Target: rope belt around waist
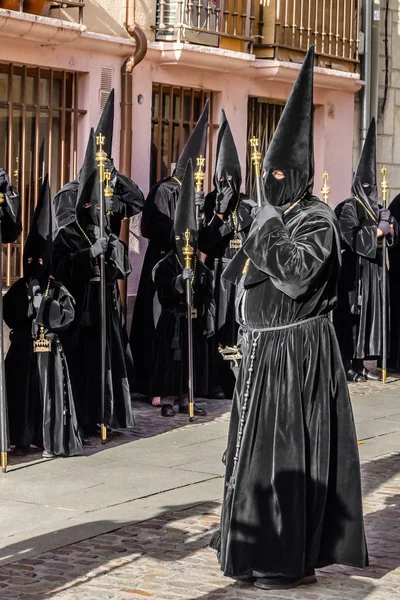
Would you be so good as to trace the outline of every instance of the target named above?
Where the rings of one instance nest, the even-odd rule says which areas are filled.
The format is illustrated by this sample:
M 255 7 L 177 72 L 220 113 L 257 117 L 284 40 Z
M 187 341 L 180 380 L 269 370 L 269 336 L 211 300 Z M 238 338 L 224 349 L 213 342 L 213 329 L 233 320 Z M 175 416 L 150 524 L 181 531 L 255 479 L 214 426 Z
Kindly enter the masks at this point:
M 290 329 L 304 324 L 323 319 L 329 319 L 328 315 L 324 314 L 323 315 L 319 315 L 284 325 L 272 327 L 258 328 L 254 328 L 244 325 L 246 324 L 240 323 L 241 328 L 245 331 L 250 332 L 263 332 L 278 331 Z

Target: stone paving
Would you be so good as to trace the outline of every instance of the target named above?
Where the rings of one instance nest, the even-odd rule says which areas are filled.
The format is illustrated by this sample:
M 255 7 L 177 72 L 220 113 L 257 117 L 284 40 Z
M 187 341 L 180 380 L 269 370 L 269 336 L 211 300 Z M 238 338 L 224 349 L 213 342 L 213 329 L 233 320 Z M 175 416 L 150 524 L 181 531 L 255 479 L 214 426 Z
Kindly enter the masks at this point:
M 162 514 L 152 520 L 130 526 L 13 564 L 0 568 L 0 596 L 2 600 L 43 600 L 50 598 L 65 600 L 132 600 L 142 598 L 169 600 L 265 599 L 322 600 L 336 598 L 340 600 L 395 600 L 400 595 L 400 494 L 399 455 L 392 454 L 364 464 L 362 468 L 365 500 L 365 519 L 371 566 L 365 570 L 335 566 L 318 571 L 318 584 L 291 591 L 267 592 L 224 578 L 218 568 L 215 552 L 208 548 L 210 537 L 217 525 L 220 507 L 219 502 L 207 503 Z
M 318 571 L 318 584 L 291 591 L 267 592 L 225 578 L 219 570 L 215 552 L 207 547 L 212 534 L 218 524 L 221 501 L 204 502 L 194 494 L 186 505 L 187 487 L 176 497 L 170 508 L 159 509 L 154 518 L 120 527 L 97 536 L 95 530 L 83 540 L 47 551 L 0 568 L 0 600 L 133 600 L 143 598 L 158 600 L 262 600 L 394 600 L 400 597 L 400 454 L 383 452 L 391 446 L 384 440 L 399 433 L 400 380 L 392 378 L 387 386 L 374 382 L 350 386 L 361 436 L 368 450 L 370 428 L 377 422 L 376 429 L 374 455 L 381 449 L 382 456 L 362 462 L 365 520 L 371 567 L 365 570 L 336 566 Z M 185 427 L 186 421 L 181 415 L 172 420 L 160 418 L 158 411 L 143 403 L 136 403 L 136 427 L 132 435 L 150 442 L 165 439 L 157 435 L 172 429 L 184 428 L 192 438 L 205 428 L 215 427 L 215 422 L 229 420 L 229 402 L 207 403 L 211 415 L 191 429 Z M 127 439 L 117 435 L 110 443 L 112 453 Z M 380 413 L 375 411 L 382 395 L 392 399 Z M 92 453 L 101 449 L 95 440 Z

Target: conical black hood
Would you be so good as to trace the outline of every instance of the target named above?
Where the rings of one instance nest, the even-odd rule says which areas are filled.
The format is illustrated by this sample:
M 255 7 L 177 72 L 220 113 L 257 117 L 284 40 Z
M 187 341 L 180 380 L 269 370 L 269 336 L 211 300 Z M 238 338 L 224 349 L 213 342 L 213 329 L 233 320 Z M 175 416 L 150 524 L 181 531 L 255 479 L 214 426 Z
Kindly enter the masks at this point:
M 217 191 L 220 191 L 221 178 L 227 183 L 229 177 L 230 184 L 237 196 L 239 193 L 242 180 L 241 173 L 241 166 L 237 150 L 229 124 L 225 112 L 222 108 L 219 126 L 217 145 L 215 173 L 214 174 L 214 184 Z
M 354 178 L 359 178 L 362 183 L 367 183 L 371 186 L 376 186 L 376 124 L 374 116 L 371 121 L 361 154 Z
M 111 158 L 112 154 L 113 129 L 114 123 L 114 89 L 112 89 L 105 105 L 97 127 L 95 133 L 96 137 L 100 132 L 105 138 L 104 150 L 106 153 L 108 158 Z
M 311 45 L 293 87 L 265 156 L 263 166 L 263 178 L 265 191 L 268 202 L 275 205 L 283 205 L 294 201 L 300 197 L 306 192 L 312 192 L 314 177 L 313 129 L 313 81 L 314 47 Z M 276 170 L 282 171 L 286 178 L 277 182 L 272 174 Z
M 37 205 L 33 215 L 29 233 L 24 246 L 23 261 L 24 275 L 27 279 L 34 278 L 40 281 L 47 281 L 50 273 L 53 245 L 53 218 L 51 196 L 49 184 L 48 175 L 46 174 L 40 193 Z M 44 263 L 42 264 L 38 263 L 39 259 Z
M 96 160 L 96 145 L 95 134 L 92 128 L 90 133 L 83 164 L 80 172 L 77 203 L 76 210 L 77 217 L 80 223 L 83 214 L 85 214 L 85 221 L 89 210 L 92 215 L 98 214 L 99 196 L 98 167 Z M 88 204 L 92 205 L 89 209 L 83 207 Z
M 352 194 L 362 200 L 372 210 L 377 218 L 379 213 L 378 200 L 378 193 L 376 179 L 376 125 L 375 118 L 372 118 L 364 144 L 357 168 L 353 178 L 352 189 Z
M 201 155 L 206 158 L 207 137 L 209 113 L 209 101 L 207 100 L 201 115 L 185 145 L 178 160 L 173 175 L 181 181 L 185 173 L 186 166 L 189 159 L 191 159 L 194 167 L 196 166 L 196 159 Z
M 188 229 L 190 233 L 190 238 L 189 242 L 196 253 L 198 236 L 197 228 L 195 202 L 195 193 L 193 167 L 192 161 L 189 157 L 184 175 L 176 208 L 174 220 L 174 232 L 176 249 L 182 263 L 184 266 L 184 262 L 182 250 L 186 242 L 185 237 L 185 233 Z

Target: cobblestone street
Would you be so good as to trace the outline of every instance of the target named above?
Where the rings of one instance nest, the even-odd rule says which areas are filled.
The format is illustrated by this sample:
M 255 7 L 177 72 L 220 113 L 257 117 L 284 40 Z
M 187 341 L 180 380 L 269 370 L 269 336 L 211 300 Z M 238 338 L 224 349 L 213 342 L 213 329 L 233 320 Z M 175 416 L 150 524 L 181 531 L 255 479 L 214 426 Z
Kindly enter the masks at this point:
M 5 600 L 44 600 L 50 598 L 65 600 L 132 600 L 142 598 L 165 600 L 269 599 L 318 600 L 395 600 L 400 595 L 400 456 L 390 444 L 399 443 L 400 409 L 397 405 L 400 383 L 392 380 L 385 388 L 379 383 L 362 384 L 351 388 L 361 446 L 362 467 L 365 519 L 371 566 L 366 571 L 337 566 L 318 571 L 318 584 L 291 591 L 267 592 L 224 578 L 219 569 L 215 552 L 208 548 L 210 537 L 218 524 L 221 492 L 213 500 L 203 501 L 208 497 L 199 483 L 165 493 L 163 502 L 150 519 L 140 520 L 137 514 L 132 514 L 131 523 L 97 535 L 96 528 L 74 543 L 53 542 L 53 548 L 43 552 L 37 552 L 25 559 L 7 558 L 12 555 L 13 536 L 3 550 L 6 561 L 0 569 L 0 599 Z M 152 437 L 155 453 L 163 455 L 162 449 L 170 437 L 189 430 L 184 421 L 177 418 L 173 423 L 158 416 L 159 412 L 142 404 L 137 413 L 136 437 Z M 196 423 L 188 434 L 193 441 L 207 437 L 206 432 L 214 429 L 226 433 L 229 402 L 208 404 L 212 412 L 203 423 Z M 224 443 L 215 433 L 202 448 L 202 461 L 215 461 Z M 39 548 L 49 533 L 26 539 L 27 546 Z M 222 490 L 222 471 L 206 485 L 217 485 L 217 492 Z M 104 453 L 126 448 L 116 438 Z M 166 445 L 164 461 L 175 460 L 170 445 Z M 167 426 L 179 429 L 161 436 Z M 26 505 L 29 512 L 29 488 L 26 488 Z M 68 539 L 68 532 L 63 531 L 64 539 Z M 14 476 L 12 470 L 5 478 Z

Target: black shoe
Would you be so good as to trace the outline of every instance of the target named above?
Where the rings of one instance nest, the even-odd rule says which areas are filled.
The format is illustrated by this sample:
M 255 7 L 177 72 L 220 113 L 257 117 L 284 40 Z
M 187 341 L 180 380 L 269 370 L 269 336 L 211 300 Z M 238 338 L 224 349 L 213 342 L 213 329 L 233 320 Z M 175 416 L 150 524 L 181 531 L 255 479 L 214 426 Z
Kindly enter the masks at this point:
M 296 578 L 294 577 L 284 577 L 280 576 L 264 577 L 257 578 L 255 582 L 254 581 L 254 586 L 261 589 L 269 590 L 288 589 L 292 589 L 297 587 L 301 585 L 313 584 L 317 582 L 317 579 L 314 570 L 311 574 Z
M 207 416 L 207 413 L 205 409 L 201 408 L 196 405 L 194 405 L 194 415 L 197 416 Z M 179 413 L 182 414 L 188 415 L 188 405 L 184 406 L 179 406 Z
M 29 454 L 30 450 L 30 446 L 29 444 L 27 445 L 23 445 L 15 446 L 14 450 L 12 452 L 13 455 L 19 457 L 23 457 Z
M 348 369 L 346 373 L 346 377 L 348 382 L 365 382 L 366 378 L 363 373 L 358 373 L 355 369 L 351 368 L 349 369 Z
M 213 393 L 209 395 L 209 398 L 215 400 L 224 400 L 227 398 L 222 390 Z
M 162 404 L 161 407 L 161 415 L 164 417 L 173 417 L 175 416 L 175 412 L 173 406 L 170 404 Z
M 364 368 L 362 372 L 362 375 L 366 378 L 364 379 L 374 381 L 378 381 L 382 378 L 380 376 L 372 372 L 365 368 Z

